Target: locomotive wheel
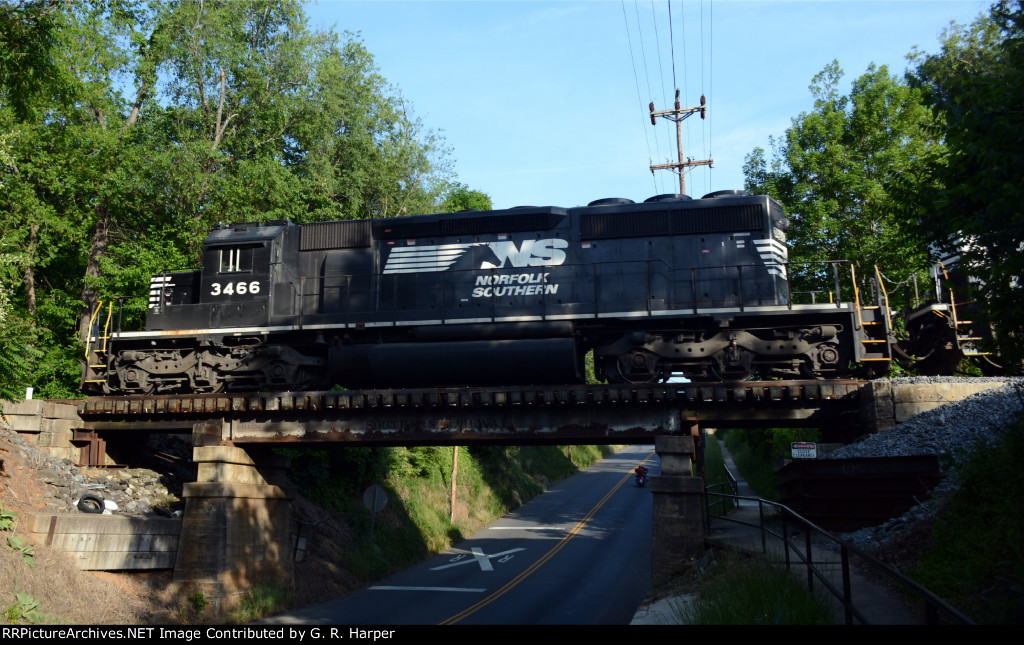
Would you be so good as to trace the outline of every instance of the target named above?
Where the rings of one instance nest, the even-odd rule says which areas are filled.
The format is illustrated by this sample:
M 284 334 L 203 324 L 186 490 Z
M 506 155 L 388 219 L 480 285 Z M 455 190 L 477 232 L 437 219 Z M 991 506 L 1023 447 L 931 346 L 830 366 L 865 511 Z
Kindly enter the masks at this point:
M 734 348 L 713 356 L 708 365 L 708 374 L 714 379 L 721 381 L 743 381 L 750 380 L 755 372 L 753 365 L 753 353 L 742 349 Z M 728 352 L 731 360 L 727 359 L 726 352 Z
M 734 369 L 725 369 L 721 368 L 713 361 L 709 367 L 709 373 L 715 379 L 723 382 L 742 381 L 751 380 L 755 374 L 754 370 Z
M 604 373 L 609 383 L 625 383 L 639 385 L 648 385 L 666 382 L 670 376 L 660 360 L 648 360 L 642 366 L 637 352 L 618 357 L 610 356 L 604 357 Z M 623 368 L 632 365 L 633 369 Z
M 131 368 L 125 371 L 125 378 L 120 379 L 120 386 L 117 391 L 123 393 L 135 395 L 148 395 L 156 392 L 156 383 L 149 379 L 147 374 L 134 368 Z M 126 380 L 136 385 L 126 385 L 125 380 Z

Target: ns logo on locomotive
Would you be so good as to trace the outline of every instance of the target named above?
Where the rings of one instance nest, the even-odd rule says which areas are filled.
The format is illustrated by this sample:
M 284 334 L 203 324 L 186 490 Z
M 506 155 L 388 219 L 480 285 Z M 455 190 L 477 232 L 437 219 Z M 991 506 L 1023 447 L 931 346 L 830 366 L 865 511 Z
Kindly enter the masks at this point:
M 201 269 L 153 276 L 145 331 L 110 328 L 119 317 L 98 309 L 88 338 L 82 390 L 91 394 L 126 394 L 323 389 L 339 384 L 348 388 L 566 384 L 584 382 L 584 355 L 593 351 L 598 379 L 627 383 L 657 383 L 679 374 L 695 381 L 777 377 L 845 378 L 860 369 L 886 370 L 890 359 L 888 308 L 827 297 L 805 302 L 791 282 L 786 242 L 788 223 L 781 205 L 768 196 L 721 190 L 698 199 L 667 194 L 638 203 L 623 199 L 603 199 L 582 207 L 536 207 L 303 224 L 280 221 L 219 226 L 205 238 Z

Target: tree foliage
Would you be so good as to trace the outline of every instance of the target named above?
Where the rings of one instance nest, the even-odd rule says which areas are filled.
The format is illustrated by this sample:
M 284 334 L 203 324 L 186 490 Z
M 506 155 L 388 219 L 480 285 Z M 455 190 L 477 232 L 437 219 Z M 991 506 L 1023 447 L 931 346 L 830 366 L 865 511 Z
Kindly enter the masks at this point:
M 877 266 L 894 281 L 906 280 L 909 273 L 927 268 L 927 250 L 914 228 L 906 226 L 916 196 L 927 191 L 930 165 L 941 152 L 941 144 L 936 138 L 930 114 L 921 102 L 920 91 L 892 76 L 885 67 L 872 66 L 854 82 L 848 96 L 840 93 L 840 82 L 844 74 L 835 60 L 814 77 L 810 88 L 815 108 L 792 119 L 792 125 L 780 139 L 771 138 L 773 154 L 770 160 L 760 147 L 747 156 L 744 167 L 747 189 L 772 195 L 784 204 L 792 225 L 790 233 L 791 262 L 829 263 L 849 259 L 865 272 Z M 817 288 L 827 288 L 832 275 L 820 264 L 805 266 L 796 263 L 793 271 L 806 277 L 818 276 Z
M 945 163 L 935 168 L 937 181 L 946 187 L 921 206 L 921 223 L 933 242 L 950 252 L 961 251 L 967 271 L 978 280 L 979 292 L 998 335 L 1002 355 L 1017 365 L 1024 360 L 1020 339 L 1024 337 L 1024 220 L 1021 205 L 1024 201 L 1024 95 L 1024 9 L 1020 1 L 1000 1 L 970 26 L 954 25 L 943 35 L 941 52 L 933 55 L 916 54 L 918 66 L 913 79 L 938 117 L 944 121 L 948 155 Z
M 0 279 L 0 311 L 8 323 L 0 348 L 1 380 L 16 391 L 33 384 L 42 396 L 70 396 L 80 375 L 78 341 L 97 303 L 146 293 L 150 274 L 195 266 L 203 237 L 215 222 L 289 220 L 299 222 L 364 217 L 384 217 L 440 210 L 455 185 L 444 140 L 414 117 L 406 99 L 379 74 L 372 56 L 356 36 L 310 30 L 299 0 L 78 0 L 0 0 Z M 124 310 L 125 324 L 139 324 L 146 308 L 138 297 Z
M 464 184 L 459 183 L 455 183 L 448 190 L 441 204 L 441 211 L 450 213 L 468 210 L 491 210 L 493 207 L 490 196 L 482 192 L 473 190 Z

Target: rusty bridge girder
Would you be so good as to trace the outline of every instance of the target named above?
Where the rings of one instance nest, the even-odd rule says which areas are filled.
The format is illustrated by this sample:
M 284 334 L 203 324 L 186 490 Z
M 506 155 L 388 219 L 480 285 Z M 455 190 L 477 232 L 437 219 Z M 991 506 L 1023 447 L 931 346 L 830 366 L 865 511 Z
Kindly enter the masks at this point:
M 342 442 L 369 445 L 465 445 L 473 443 L 624 444 L 653 442 L 656 435 L 689 435 L 694 422 L 707 427 L 829 426 L 856 423 L 862 381 L 750 381 L 709 384 L 668 384 L 637 386 L 581 385 L 577 386 L 425 389 L 95 397 L 79 402 L 79 414 L 89 431 L 191 432 L 200 426 L 204 443 Z

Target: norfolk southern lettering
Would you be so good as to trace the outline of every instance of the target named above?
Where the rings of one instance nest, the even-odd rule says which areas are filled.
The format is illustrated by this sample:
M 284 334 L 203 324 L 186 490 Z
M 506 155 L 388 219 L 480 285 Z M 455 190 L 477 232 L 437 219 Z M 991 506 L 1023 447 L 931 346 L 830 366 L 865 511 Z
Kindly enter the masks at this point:
M 546 295 L 558 294 L 558 284 L 549 284 L 550 273 L 537 272 L 531 273 L 508 274 L 477 276 L 476 285 L 472 292 L 472 298 L 490 297 Z
M 135 318 L 112 310 L 96 311 L 86 341 L 88 358 L 81 388 L 88 394 L 159 394 L 271 390 L 326 390 L 337 384 L 347 388 L 583 384 L 585 356 L 592 351 L 598 380 L 629 384 L 658 383 L 680 373 L 693 381 L 742 380 L 756 374 L 763 378 L 841 378 L 889 369 L 889 317 L 886 309 L 805 296 L 822 285 L 790 285 L 786 239 L 789 223 L 780 204 L 767 196 L 721 190 L 698 199 L 664 194 L 639 203 L 624 199 L 607 199 L 572 208 L 546 206 L 417 215 L 393 218 L 295 224 L 289 221 L 219 225 L 205 239 L 201 265 L 192 271 L 168 272 L 151 277 L 145 330 L 117 328 L 121 321 Z M 832 265 L 799 273 L 833 275 Z

